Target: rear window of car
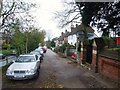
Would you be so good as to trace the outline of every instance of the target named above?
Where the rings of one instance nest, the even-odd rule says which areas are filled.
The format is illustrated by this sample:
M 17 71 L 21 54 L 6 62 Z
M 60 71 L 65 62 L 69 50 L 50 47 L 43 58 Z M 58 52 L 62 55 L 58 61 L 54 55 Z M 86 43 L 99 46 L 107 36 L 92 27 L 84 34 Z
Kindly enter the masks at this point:
M 19 56 L 16 61 L 17 62 L 32 62 L 36 61 L 35 57 L 33 56 Z

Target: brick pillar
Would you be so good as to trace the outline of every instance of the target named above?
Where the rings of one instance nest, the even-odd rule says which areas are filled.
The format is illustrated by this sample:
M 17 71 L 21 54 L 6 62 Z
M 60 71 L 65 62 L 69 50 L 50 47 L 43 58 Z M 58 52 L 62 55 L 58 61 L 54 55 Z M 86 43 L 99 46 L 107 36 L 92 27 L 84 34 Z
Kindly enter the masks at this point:
M 82 41 L 81 44 L 81 59 L 80 59 L 82 64 L 86 63 L 85 62 L 86 56 L 85 58 L 86 54 L 86 47 Z
M 92 68 L 96 73 L 96 68 L 99 66 L 96 66 L 97 53 L 97 46 L 95 42 L 95 39 L 93 43 L 93 44 L 92 57 Z
M 81 42 L 81 50 L 80 55 L 81 53 L 80 57 L 80 61 L 82 65 L 83 55 L 83 42 Z

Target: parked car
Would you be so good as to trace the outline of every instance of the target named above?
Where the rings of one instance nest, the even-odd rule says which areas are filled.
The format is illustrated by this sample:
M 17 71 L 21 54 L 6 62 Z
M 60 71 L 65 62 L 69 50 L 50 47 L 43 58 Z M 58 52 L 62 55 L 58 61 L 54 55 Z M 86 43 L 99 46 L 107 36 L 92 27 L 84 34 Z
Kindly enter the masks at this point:
M 6 72 L 6 75 L 8 79 L 21 80 L 33 78 L 37 78 L 39 76 L 40 62 L 40 61 L 37 55 L 27 54 L 23 55 L 18 56 L 17 60 L 9 66 Z
M 16 55 L 17 53 L 17 51 L 16 50 L 12 50 L 12 55 Z
M 41 52 L 36 51 L 33 51 L 29 53 L 32 54 L 37 55 L 40 61 L 40 64 L 43 60 L 43 56 L 39 53 Z
M 42 48 L 38 48 L 33 51 L 36 51 L 40 53 L 43 58 L 44 56 L 44 52 Z
M 3 54 L 0 54 L 0 59 L 5 59 L 7 57 Z
M 44 53 L 48 52 L 47 51 L 47 46 L 43 46 L 43 48 L 42 48 Z

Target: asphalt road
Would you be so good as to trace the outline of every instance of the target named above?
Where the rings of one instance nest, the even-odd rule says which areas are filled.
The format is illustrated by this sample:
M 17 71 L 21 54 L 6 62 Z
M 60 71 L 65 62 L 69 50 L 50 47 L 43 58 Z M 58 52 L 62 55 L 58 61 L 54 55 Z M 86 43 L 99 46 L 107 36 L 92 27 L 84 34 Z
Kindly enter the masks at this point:
M 15 81 L 6 79 L 4 71 L 2 74 L 3 78 L 2 79 L 2 87 L 5 88 L 115 88 L 115 86 L 110 83 L 106 82 L 98 76 L 100 75 L 98 74 L 93 75 L 95 74 L 90 73 L 90 71 L 74 63 L 71 63 L 70 60 L 69 60 L 58 55 L 57 54 L 50 50 L 49 49 L 45 55 L 44 61 L 41 64 L 40 72 L 39 77 L 38 79 L 25 80 L 21 81 Z

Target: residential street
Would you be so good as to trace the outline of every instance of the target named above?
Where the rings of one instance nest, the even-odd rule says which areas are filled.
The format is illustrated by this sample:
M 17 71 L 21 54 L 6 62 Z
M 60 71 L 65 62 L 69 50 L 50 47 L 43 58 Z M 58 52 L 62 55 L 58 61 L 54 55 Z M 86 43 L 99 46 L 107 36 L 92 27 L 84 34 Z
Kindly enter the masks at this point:
M 5 75 L 3 75 L 3 80 L 2 84 L 3 88 L 114 88 L 118 86 L 116 84 L 116 86 L 112 84 L 113 83 L 107 81 L 97 73 L 92 72 L 85 68 L 78 65 L 74 63 L 70 63 L 70 60 L 69 60 L 65 58 L 61 57 L 52 51 L 51 50 L 47 50 L 47 54 L 46 52 L 44 60 L 41 64 L 40 72 L 39 77 L 38 79 L 34 79 L 28 80 L 18 81 L 10 80 L 6 79 Z M 6 73 L 1 73 L 4 74 Z

